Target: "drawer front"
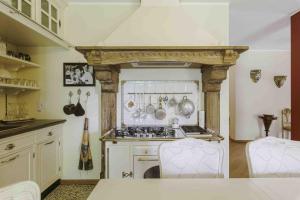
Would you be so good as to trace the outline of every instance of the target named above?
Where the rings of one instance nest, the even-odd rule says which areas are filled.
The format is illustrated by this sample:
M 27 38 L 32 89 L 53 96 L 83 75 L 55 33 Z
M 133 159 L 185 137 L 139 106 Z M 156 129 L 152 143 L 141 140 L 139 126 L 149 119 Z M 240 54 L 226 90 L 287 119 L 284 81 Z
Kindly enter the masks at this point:
M 36 142 L 42 142 L 46 140 L 52 140 L 58 137 L 59 137 L 60 133 L 62 132 L 61 127 L 57 126 L 52 126 L 54 127 L 49 127 L 38 130 L 36 136 Z
M 3 143 L 0 144 L 0 155 L 11 153 L 19 150 L 26 147 L 30 146 L 34 144 L 34 136 L 32 135 L 25 137 L 18 137 L 11 140 L 8 140 Z
M 158 155 L 158 150 L 159 146 L 134 146 L 133 149 L 133 154 L 136 155 Z

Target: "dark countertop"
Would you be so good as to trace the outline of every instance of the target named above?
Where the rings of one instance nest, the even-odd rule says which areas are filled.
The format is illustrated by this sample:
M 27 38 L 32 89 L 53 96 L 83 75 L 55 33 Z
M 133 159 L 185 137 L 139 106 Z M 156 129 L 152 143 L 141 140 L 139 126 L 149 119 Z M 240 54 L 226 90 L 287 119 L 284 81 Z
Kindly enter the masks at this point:
M 1 130 L 1 128 L 4 128 L 11 125 L 0 123 L 0 139 L 1 139 L 17 135 L 28 132 L 40 129 L 47 127 L 53 126 L 59 124 L 65 123 L 67 121 L 60 119 L 46 120 L 38 119 L 40 120 L 36 120 L 29 122 L 20 123 L 12 125 L 12 126 L 17 125 L 18 127 L 5 130 Z

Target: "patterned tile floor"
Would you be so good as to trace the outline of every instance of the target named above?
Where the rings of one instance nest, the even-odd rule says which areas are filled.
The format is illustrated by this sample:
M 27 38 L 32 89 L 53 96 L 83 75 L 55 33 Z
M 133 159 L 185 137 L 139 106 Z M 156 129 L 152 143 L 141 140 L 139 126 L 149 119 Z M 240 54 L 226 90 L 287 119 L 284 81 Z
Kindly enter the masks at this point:
M 45 198 L 44 200 L 86 200 L 92 191 L 94 189 L 95 185 L 60 185 Z

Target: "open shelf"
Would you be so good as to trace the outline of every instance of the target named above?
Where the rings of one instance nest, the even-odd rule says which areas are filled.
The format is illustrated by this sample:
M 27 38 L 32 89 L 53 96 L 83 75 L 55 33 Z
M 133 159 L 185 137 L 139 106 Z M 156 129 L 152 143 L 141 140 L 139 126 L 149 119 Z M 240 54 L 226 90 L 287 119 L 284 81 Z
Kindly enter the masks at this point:
M 12 69 L 14 70 L 18 70 L 22 68 L 36 68 L 40 67 L 40 65 L 35 63 L 24 60 L 10 56 L 2 54 L 0 54 L 0 65 L 2 65 L 8 70 Z
M 38 87 L 25 86 L 10 84 L 2 84 L 1 82 L 0 87 L 0 89 L 11 89 L 23 91 L 29 91 L 27 90 L 36 91 L 41 89 Z

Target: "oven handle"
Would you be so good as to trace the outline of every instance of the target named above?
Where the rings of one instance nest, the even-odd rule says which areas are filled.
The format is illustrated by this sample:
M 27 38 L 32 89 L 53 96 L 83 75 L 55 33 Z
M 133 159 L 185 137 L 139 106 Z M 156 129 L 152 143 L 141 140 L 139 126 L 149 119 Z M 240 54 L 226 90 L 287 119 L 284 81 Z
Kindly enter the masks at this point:
M 144 162 L 145 161 L 159 161 L 159 159 L 151 158 L 153 159 L 149 158 L 138 158 L 138 161 Z

